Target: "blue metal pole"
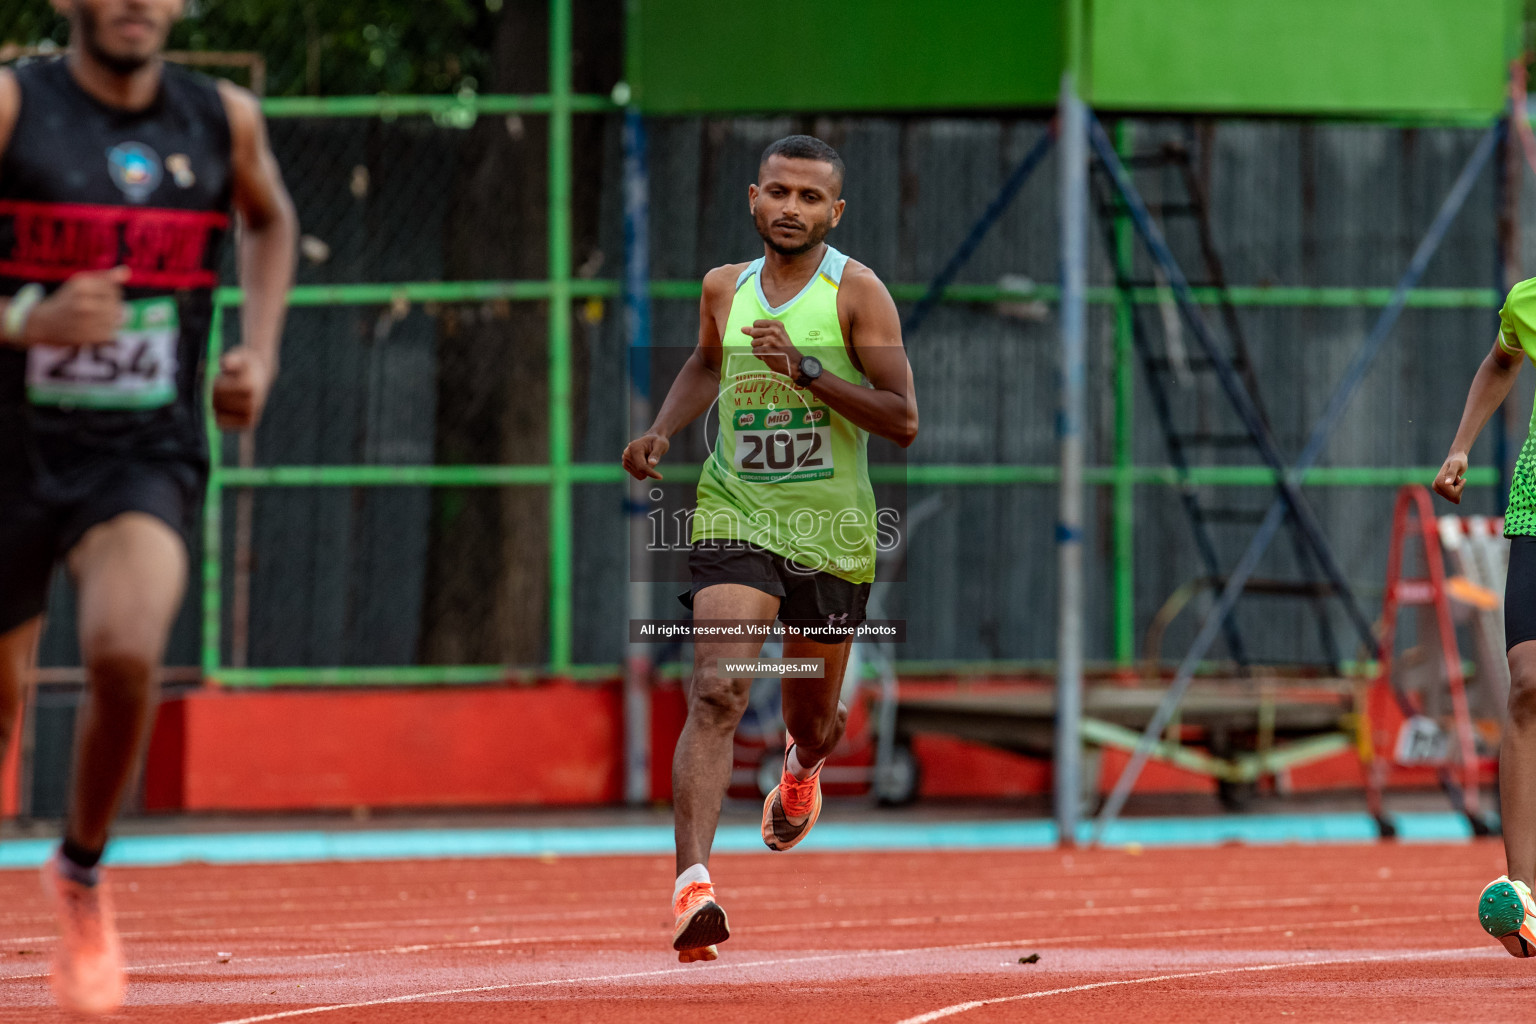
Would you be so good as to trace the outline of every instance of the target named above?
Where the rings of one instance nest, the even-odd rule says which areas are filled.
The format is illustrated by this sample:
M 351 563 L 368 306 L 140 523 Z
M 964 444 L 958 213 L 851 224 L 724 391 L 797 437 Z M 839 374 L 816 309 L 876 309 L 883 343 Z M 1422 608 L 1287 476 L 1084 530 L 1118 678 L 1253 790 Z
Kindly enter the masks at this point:
M 1054 140 L 1054 126 L 1033 145 L 971 228 L 966 237 L 933 280 L 922 297 L 908 314 L 902 326 L 904 336 L 910 338 L 942 297 L 944 291 L 972 256 L 989 231 L 1001 217 L 1036 168 L 1045 158 Z
M 1081 732 L 1084 646 L 1083 607 L 1084 437 L 1086 373 L 1086 312 L 1088 113 L 1071 70 L 1063 74 L 1058 109 L 1058 128 L 1060 137 L 1061 269 L 1060 326 L 1061 380 L 1058 431 L 1060 450 L 1059 514 L 1056 532 L 1058 559 L 1058 621 L 1054 795 L 1059 844 L 1075 846 L 1081 801 Z
M 1263 460 L 1273 470 L 1275 483 L 1299 530 L 1355 626 L 1363 644 L 1374 651 L 1372 624 L 1355 599 L 1342 569 L 1327 544 L 1320 524 L 1287 471 L 1286 464 L 1270 429 L 1232 363 L 1216 340 L 1194 301 L 1189 284 L 1160 231 L 1115 152 L 1101 124 L 1090 118 L 1090 138 L 1102 164 L 1110 175 L 1150 253 L 1169 281 L 1179 308 L 1212 365 L 1234 411 L 1238 414 Z
M 1509 245 L 1518 217 L 1518 198 L 1522 172 L 1520 163 L 1510 164 L 1511 151 L 1515 143 L 1510 137 L 1516 112 L 1512 98 L 1507 106 L 1499 139 L 1497 169 L 1494 177 L 1495 223 L 1498 227 L 1494 266 L 1494 287 L 1497 294 L 1504 297 L 1509 289 L 1507 256 L 1518 262 L 1518 253 Z M 1497 508 L 1501 510 L 1507 507 L 1509 496 L 1509 478 L 1511 467 L 1509 457 L 1509 407 L 1507 403 L 1496 410 L 1490 422 L 1496 483 Z M 1499 330 L 1499 324 L 1493 323 L 1495 330 Z
M 1456 218 L 1493 151 L 1500 131 L 1497 127 L 1484 134 L 1438 212 L 1394 290 L 1393 296 L 1378 318 L 1313 429 L 1306 447 L 1287 475 L 1296 482 L 1315 462 L 1406 305 L 1408 293 L 1416 284 Z M 1268 546 L 1283 523 L 1287 505 L 1284 499 L 1277 497 L 1226 584 L 1217 603 L 1207 615 L 1167 694 L 1143 733 L 1136 750 L 1117 781 L 1095 825 L 1093 842 L 1099 842 L 1118 816 L 1158 740 L 1191 683 L 1198 663 L 1205 655 Z
M 216 678 L 222 659 L 222 611 L 223 559 L 222 508 L 224 488 L 223 481 L 223 440 L 211 408 L 204 408 L 205 424 L 210 466 L 209 478 L 203 513 L 202 608 L 201 669 L 205 681 Z M 213 369 L 218 367 L 223 350 L 224 305 L 216 302 L 213 309 L 206 357 L 210 380 Z M 210 401 L 210 395 L 204 395 L 202 401 Z
M 638 436 L 649 428 L 652 415 L 650 396 L 650 360 L 649 180 L 645 121 L 637 109 L 630 108 L 625 111 L 623 130 L 624 304 L 630 384 L 630 436 Z M 648 645 L 631 643 L 626 657 L 623 692 L 625 733 L 624 750 L 626 803 L 639 806 L 650 801 L 650 680 L 652 669 Z M 629 479 L 627 506 L 630 525 L 630 576 L 627 597 L 629 619 L 652 617 L 648 520 L 646 514 L 652 482 Z

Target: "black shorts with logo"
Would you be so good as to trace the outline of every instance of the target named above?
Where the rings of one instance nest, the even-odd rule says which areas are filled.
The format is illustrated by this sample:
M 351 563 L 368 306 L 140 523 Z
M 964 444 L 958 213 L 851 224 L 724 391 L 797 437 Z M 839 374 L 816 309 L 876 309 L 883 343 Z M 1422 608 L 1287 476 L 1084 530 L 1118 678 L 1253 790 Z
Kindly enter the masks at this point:
M 854 628 L 865 621 L 871 583 L 854 583 L 826 572 L 815 571 L 758 546 L 738 541 L 708 540 L 693 543 L 688 557 L 693 586 L 678 599 L 691 610 L 698 592 L 709 586 L 722 583 L 745 585 L 782 598 L 776 618 L 787 627 L 811 631 L 819 627 Z M 808 632 L 807 636 L 816 642 L 837 645 L 849 638 L 846 634 L 825 635 Z
M 1504 620 L 1507 651 L 1522 642 L 1536 640 L 1536 536 L 1515 536 L 1511 538 L 1504 602 Z
M 0 474 L 0 635 L 21 625 L 45 611 L 49 584 L 54 570 L 90 529 L 130 511 L 147 514 L 163 521 L 181 536 L 190 553 L 198 526 L 207 479 L 207 469 L 191 462 L 115 459 L 98 459 L 72 468 L 69 472 L 38 475 L 27 470 Z

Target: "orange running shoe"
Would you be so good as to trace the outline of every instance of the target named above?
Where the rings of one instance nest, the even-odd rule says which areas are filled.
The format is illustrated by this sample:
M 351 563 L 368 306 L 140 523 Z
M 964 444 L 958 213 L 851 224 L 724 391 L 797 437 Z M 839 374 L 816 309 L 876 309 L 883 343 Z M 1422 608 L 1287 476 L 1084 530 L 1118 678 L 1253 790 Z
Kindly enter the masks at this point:
M 677 918 L 674 933 L 673 948 L 679 952 L 679 962 L 714 961 L 718 956 L 717 943 L 727 940 L 730 934 L 726 913 L 715 900 L 714 888 L 712 882 L 693 882 L 686 886 L 675 902 L 674 909 Z
M 58 859 L 62 854 L 56 853 L 42 868 L 42 885 L 58 919 L 60 936 L 51 963 L 50 982 L 57 1000 L 63 1008 L 82 1014 L 99 1015 L 112 1013 L 123 1004 L 126 986 L 123 952 L 115 925 L 111 897 L 104 881 L 94 886 L 84 885 L 65 876 L 59 869 Z
M 769 848 L 776 851 L 785 851 L 797 845 L 816 823 L 822 804 L 819 780 L 821 765 L 805 780 L 797 779 L 788 768 L 789 751 L 793 749 L 793 744 L 786 752 L 780 783 L 765 799 L 762 821 L 762 839 Z M 802 819 L 798 824 L 791 823 L 791 817 Z

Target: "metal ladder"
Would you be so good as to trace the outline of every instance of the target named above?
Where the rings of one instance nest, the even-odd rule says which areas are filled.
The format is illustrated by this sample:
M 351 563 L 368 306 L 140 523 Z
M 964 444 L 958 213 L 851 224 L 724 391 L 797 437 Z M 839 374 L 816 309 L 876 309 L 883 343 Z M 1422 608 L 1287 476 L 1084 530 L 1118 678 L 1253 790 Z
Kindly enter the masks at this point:
M 1190 480 L 1191 457 L 1203 452 L 1245 450 L 1261 455 L 1256 437 L 1234 416 L 1229 430 L 1217 430 L 1205 425 L 1187 426 L 1176 413 L 1175 394 L 1186 385 L 1179 378 L 1187 374 L 1191 384 L 1214 378 L 1216 361 L 1199 351 L 1184 354 L 1168 349 L 1169 332 L 1149 330 L 1146 307 L 1131 301 L 1133 290 L 1168 289 L 1166 280 L 1134 278 L 1115 260 L 1115 283 L 1131 312 L 1133 346 L 1141 364 L 1156 419 L 1178 479 L 1177 490 L 1207 576 L 1203 582 L 1219 591 L 1226 581 L 1217 551 L 1215 529 L 1236 524 L 1252 529 L 1263 519 L 1264 511 L 1221 504 Z M 1128 174 L 1177 172 L 1170 176 L 1181 196 L 1145 204 L 1166 225 L 1180 219 L 1194 224 L 1204 277 L 1189 280 L 1191 287 L 1216 292 L 1226 356 L 1267 429 L 1270 421 L 1261 401 L 1256 374 L 1212 234 L 1205 191 L 1193 160 L 1193 126 L 1185 124 L 1184 140 L 1168 140 L 1151 150 L 1121 158 Z M 1244 595 L 1308 601 L 1316 622 L 1320 644 L 1331 670 L 1340 671 L 1341 656 L 1326 604 L 1337 588 L 1322 578 L 1293 510 L 1285 520 L 1302 578 L 1298 580 L 1252 579 L 1244 586 Z M 1094 161 L 1093 192 L 1110 254 L 1116 252 L 1116 226 L 1129 208 L 1098 160 Z M 1251 661 L 1234 613 L 1221 626 L 1230 657 L 1246 672 Z M 1213 409 L 1201 408 L 1198 417 L 1206 420 Z

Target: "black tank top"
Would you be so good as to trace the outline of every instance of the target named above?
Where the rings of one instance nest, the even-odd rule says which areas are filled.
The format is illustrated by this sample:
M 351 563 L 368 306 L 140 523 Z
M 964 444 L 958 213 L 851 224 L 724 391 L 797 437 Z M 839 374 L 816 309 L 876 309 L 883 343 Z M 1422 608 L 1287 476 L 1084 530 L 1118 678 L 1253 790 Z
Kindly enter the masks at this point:
M 207 463 L 202 377 L 212 306 L 231 202 L 230 129 L 214 80 L 165 64 L 157 97 L 145 110 L 125 111 L 101 103 L 78 86 L 62 57 L 28 62 L 14 69 L 21 96 L 19 116 L 0 162 L 0 295 L 12 295 L 26 283 L 38 282 L 50 292 L 75 273 L 127 265 L 132 272 L 124 291 L 130 318 L 114 344 L 81 350 L 50 346 L 39 351 L 0 345 L 0 469 L 26 467 L 50 476 L 87 464 L 126 457 Z

